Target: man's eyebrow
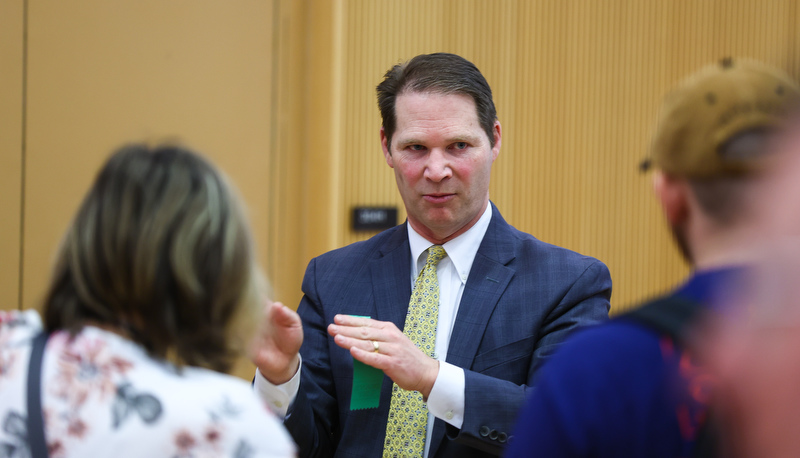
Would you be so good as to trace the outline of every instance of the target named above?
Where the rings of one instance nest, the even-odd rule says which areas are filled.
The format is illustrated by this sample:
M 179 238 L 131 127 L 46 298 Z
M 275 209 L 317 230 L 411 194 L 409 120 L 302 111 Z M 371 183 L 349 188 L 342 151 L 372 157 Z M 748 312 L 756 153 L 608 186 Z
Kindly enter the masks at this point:
M 397 147 L 398 146 L 405 145 L 405 146 L 409 145 L 418 144 L 423 144 L 424 142 L 415 138 L 411 137 L 406 139 L 398 138 L 396 142 Z
M 480 137 L 479 136 L 471 135 L 457 135 L 448 139 L 448 143 L 463 142 L 474 143 L 478 142 Z
M 445 137 L 445 143 L 450 144 L 460 142 L 465 142 L 469 143 L 474 144 L 480 141 L 480 137 L 475 135 L 465 134 L 459 134 L 449 137 Z M 426 142 L 415 137 L 410 137 L 405 139 L 403 138 L 396 138 L 395 142 L 397 146 L 405 146 L 418 144 L 421 145 L 425 145 Z

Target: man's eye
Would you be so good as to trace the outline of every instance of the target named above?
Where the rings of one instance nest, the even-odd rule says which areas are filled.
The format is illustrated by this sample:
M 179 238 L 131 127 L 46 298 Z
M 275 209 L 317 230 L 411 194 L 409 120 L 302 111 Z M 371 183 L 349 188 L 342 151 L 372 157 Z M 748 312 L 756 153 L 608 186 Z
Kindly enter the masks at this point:
M 414 151 L 421 151 L 425 149 L 425 147 L 421 145 L 410 145 L 409 148 L 410 149 Z
M 465 142 L 457 142 L 453 145 L 455 149 L 460 150 L 466 149 L 468 146 L 469 145 Z

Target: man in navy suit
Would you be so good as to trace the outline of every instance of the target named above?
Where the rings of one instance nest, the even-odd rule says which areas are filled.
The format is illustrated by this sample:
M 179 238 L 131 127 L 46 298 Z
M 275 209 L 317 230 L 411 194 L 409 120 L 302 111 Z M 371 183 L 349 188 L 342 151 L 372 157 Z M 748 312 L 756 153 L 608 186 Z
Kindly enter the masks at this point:
M 541 365 L 570 331 L 580 326 L 607 320 L 612 280 L 605 265 L 597 260 L 540 241 L 509 226 L 489 199 L 490 170 L 500 151 L 502 134 L 488 83 L 472 63 L 454 54 L 421 55 L 390 69 L 376 91 L 383 121 L 380 134 L 384 157 L 394 173 L 408 215 L 407 222 L 371 238 L 319 256 L 310 262 L 302 285 L 304 295 L 297 314 L 279 303 L 271 304 L 266 315 L 270 330 L 263 335 L 253 357 L 258 368 L 254 386 L 280 416 L 299 446 L 301 456 L 388 456 L 384 451 L 393 383 L 403 390 L 420 392 L 428 409 L 423 455 L 427 457 L 464 457 L 498 455 L 512 438 L 508 433 Z M 430 246 L 442 246 L 447 254 L 435 267 L 439 291 L 434 357 L 424 354 L 403 332 L 414 282 L 425 264 Z M 377 369 L 378 379 L 375 389 L 353 392 L 353 384 Z M 371 393 L 375 404 L 364 403 Z

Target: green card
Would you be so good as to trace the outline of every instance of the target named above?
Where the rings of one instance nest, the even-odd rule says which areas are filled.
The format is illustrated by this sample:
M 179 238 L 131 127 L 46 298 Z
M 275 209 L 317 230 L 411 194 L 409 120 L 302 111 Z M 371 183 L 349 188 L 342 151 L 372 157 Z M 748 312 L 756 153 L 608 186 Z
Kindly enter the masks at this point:
M 375 408 L 379 407 L 380 393 L 384 374 L 382 370 L 367 365 L 353 358 L 353 380 L 350 409 L 353 410 Z M 368 316 L 358 316 L 364 318 L 371 318 Z

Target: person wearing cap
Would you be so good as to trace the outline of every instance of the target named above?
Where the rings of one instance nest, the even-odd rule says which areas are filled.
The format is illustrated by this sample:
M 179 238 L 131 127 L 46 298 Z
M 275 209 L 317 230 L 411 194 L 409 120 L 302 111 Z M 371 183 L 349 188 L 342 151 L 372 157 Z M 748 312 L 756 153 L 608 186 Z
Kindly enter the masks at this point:
M 654 191 L 679 250 L 694 270 L 688 279 L 675 289 L 601 325 L 574 333 L 543 368 L 539 385 L 523 409 L 515 429 L 516 442 L 510 446 L 507 456 L 679 457 L 715 451 L 716 440 L 710 431 L 708 403 L 713 384 L 706 369 L 696 359 L 701 326 L 722 311 L 748 278 L 748 266 L 754 257 L 751 242 L 758 238 L 756 225 L 757 189 L 762 185 L 771 141 L 796 104 L 800 89 L 784 72 L 752 60 L 726 59 L 702 69 L 679 84 L 664 100 L 649 156 L 641 168 L 653 171 Z

